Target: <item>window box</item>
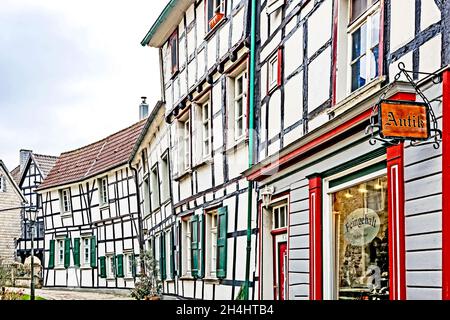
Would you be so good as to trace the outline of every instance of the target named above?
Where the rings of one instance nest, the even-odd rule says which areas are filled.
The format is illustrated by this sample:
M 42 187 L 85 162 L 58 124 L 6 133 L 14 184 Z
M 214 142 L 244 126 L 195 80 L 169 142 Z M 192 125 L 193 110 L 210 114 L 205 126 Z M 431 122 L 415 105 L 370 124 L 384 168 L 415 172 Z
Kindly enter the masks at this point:
M 224 15 L 224 13 L 221 13 L 219 12 L 215 14 L 212 19 L 209 20 L 209 26 L 211 30 L 223 19 Z

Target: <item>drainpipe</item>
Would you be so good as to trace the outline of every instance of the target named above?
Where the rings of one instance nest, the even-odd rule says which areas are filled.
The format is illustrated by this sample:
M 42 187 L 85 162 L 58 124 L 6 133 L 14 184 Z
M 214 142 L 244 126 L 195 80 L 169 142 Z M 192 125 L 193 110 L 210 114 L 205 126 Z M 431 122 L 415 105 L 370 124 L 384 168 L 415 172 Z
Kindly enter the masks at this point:
M 256 49 L 256 0 L 250 0 L 251 4 L 251 24 L 250 47 L 250 54 L 249 95 L 250 99 L 249 108 L 249 164 L 249 168 L 252 168 L 254 157 L 253 153 L 254 149 L 254 117 L 255 95 L 255 81 Z M 252 211 L 252 193 L 253 185 L 252 181 L 248 181 L 248 190 L 247 235 L 246 262 L 245 282 L 244 289 L 244 299 L 249 301 L 249 288 L 251 248 L 251 233 Z
M 138 174 L 137 169 L 134 168 L 130 162 L 129 166 L 130 168 L 133 172 L 135 184 L 136 192 L 137 203 L 138 223 L 139 246 L 141 257 L 143 253 L 144 255 L 144 243 L 143 236 L 142 221 L 140 201 L 140 196 L 138 180 Z M 140 262 L 141 274 L 145 274 L 145 263 L 143 259 L 140 259 Z

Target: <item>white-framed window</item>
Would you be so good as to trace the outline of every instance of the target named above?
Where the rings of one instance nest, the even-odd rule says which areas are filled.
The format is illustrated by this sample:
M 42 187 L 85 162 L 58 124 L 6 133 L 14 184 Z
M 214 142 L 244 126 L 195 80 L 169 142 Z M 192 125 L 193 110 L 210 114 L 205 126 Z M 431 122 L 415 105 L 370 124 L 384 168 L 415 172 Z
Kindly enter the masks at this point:
M 207 213 L 206 218 L 207 216 L 206 227 L 207 241 L 206 245 L 207 255 L 207 273 L 209 277 L 214 278 L 216 277 L 217 263 L 217 239 L 218 213 L 216 209 Z
M 202 150 L 203 158 L 208 158 L 211 154 L 211 114 L 210 110 L 211 110 L 210 106 L 209 101 L 208 101 L 201 105 L 202 123 Z
M 178 172 L 181 176 L 185 172 L 190 169 L 191 163 L 191 133 L 190 108 L 179 118 L 178 123 L 178 156 L 179 161 L 178 164 Z
M 288 215 L 287 208 L 287 203 L 282 203 L 284 204 L 277 205 L 272 207 L 273 221 L 273 229 L 277 229 L 286 228 L 287 226 L 287 213 Z
M 129 253 L 124 253 L 124 275 L 126 278 L 130 278 L 133 277 L 134 258 L 134 254 L 131 252 L 127 252 Z
M 183 220 L 182 225 L 184 238 L 183 236 L 183 243 L 182 248 L 184 248 L 182 256 L 183 264 L 183 269 L 182 267 L 183 275 L 184 276 L 191 276 L 191 243 L 192 239 L 191 228 L 191 224 L 189 219 L 185 220 Z
M 268 0 L 267 2 L 266 9 L 266 13 L 269 15 L 274 12 L 278 10 L 280 8 L 285 4 L 285 0 Z
M 268 92 L 274 88 L 277 87 L 279 80 L 278 82 L 279 74 L 279 56 L 278 52 L 275 54 L 269 59 L 268 64 Z
M 161 158 L 161 200 L 164 201 L 170 198 L 170 182 L 169 161 L 169 154 L 167 151 Z
M 5 186 L 6 182 L 6 180 L 1 174 L 0 176 L 0 192 L 5 192 L 6 190 Z
M 86 237 L 82 238 L 82 262 L 83 266 L 90 266 L 90 243 L 92 238 L 90 237 Z
M 170 71 L 172 76 L 176 74 L 179 70 L 179 58 L 178 41 L 179 43 L 178 34 L 178 29 L 176 29 L 172 34 L 170 37 L 169 41 L 169 45 L 171 57 L 170 63 L 171 61 L 171 67 Z
M 63 266 L 64 264 L 64 239 L 57 239 L 57 257 L 56 262 L 58 266 Z
M 372 80 L 376 78 L 380 75 L 379 65 L 380 65 L 379 45 L 380 37 L 380 4 L 379 0 L 351 0 L 350 4 L 349 23 L 347 28 L 347 32 L 349 51 L 349 65 L 350 93 L 364 86 Z
M 151 213 L 150 202 L 150 186 L 149 181 L 150 177 L 148 177 L 143 180 L 143 190 L 142 188 L 143 195 L 142 200 L 143 198 L 143 203 L 144 217 Z
M 190 166 L 190 121 L 189 119 L 184 122 L 183 138 L 184 150 L 184 163 L 186 171 Z
M 152 202 L 151 200 L 152 206 L 152 210 L 159 208 L 160 204 L 160 198 L 159 190 L 160 188 L 158 170 L 158 166 L 156 165 L 152 168 L 151 173 L 151 182 Z
M 68 188 L 60 191 L 61 207 L 61 213 L 70 213 L 71 211 L 71 200 L 70 189 Z
M 145 148 L 143 151 L 142 149 L 142 153 L 141 156 L 142 160 L 143 174 L 147 173 L 148 169 L 148 167 L 147 152 Z
M 234 78 L 234 137 L 236 141 L 243 137 L 246 133 L 246 85 L 247 81 L 246 80 L 246 72 L 243 72 Z
M 226 0 L 207 0 L 207 31 L 214 29 L 217 24 L 223 19 L 224 19 L 226 10 Z
M 115 255 L 108 255 L 106 256 L 107 264 L 107 277 L 110 278 L 114 278 L 116 274 L 116 262 Z
M 98 180 L 99 199 L 99 202 L 101 206 L 108 204 L 108 181 L 107 177 L 103 177 Z

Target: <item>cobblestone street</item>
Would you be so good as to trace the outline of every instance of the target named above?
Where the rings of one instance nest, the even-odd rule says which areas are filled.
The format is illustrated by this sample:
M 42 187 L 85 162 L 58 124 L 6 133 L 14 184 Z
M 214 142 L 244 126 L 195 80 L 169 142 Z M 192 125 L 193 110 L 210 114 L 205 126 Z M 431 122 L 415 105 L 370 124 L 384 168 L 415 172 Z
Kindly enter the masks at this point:
M 106 292 L 95 290 L 84 291 L 78 290 L 70 290 L 42 289 L 35 289 L 35 295 L 43 298 L 47 300 L 134 300 L 129 294 L 129 292 L 124 290 L 120 292 L 116 290 L 110 292 Z M 30 294 L 30 289 L 26 288 L 9 288 L 7 289 L 22 290 L 26 294 Z

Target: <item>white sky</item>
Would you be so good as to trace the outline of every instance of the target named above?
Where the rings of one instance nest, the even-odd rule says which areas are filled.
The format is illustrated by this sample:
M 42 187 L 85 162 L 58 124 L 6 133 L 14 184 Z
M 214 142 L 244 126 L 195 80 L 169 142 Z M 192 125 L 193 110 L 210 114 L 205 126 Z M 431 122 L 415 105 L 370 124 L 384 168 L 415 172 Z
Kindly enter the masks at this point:
M 160 96 L 158 49 L 140 46 L 141 41 L 166 4 L 168 0 L 134 0 L 130 1 L 104 0 L 0 0 L 0 157 L 11 171 L 19 162 L 19 149 L 32 149 L 35 153 L 55 155 L 83 146 L 107 136 L 138 121 L 138 106 L 142 96 L 146 96 L 151 109 Z

